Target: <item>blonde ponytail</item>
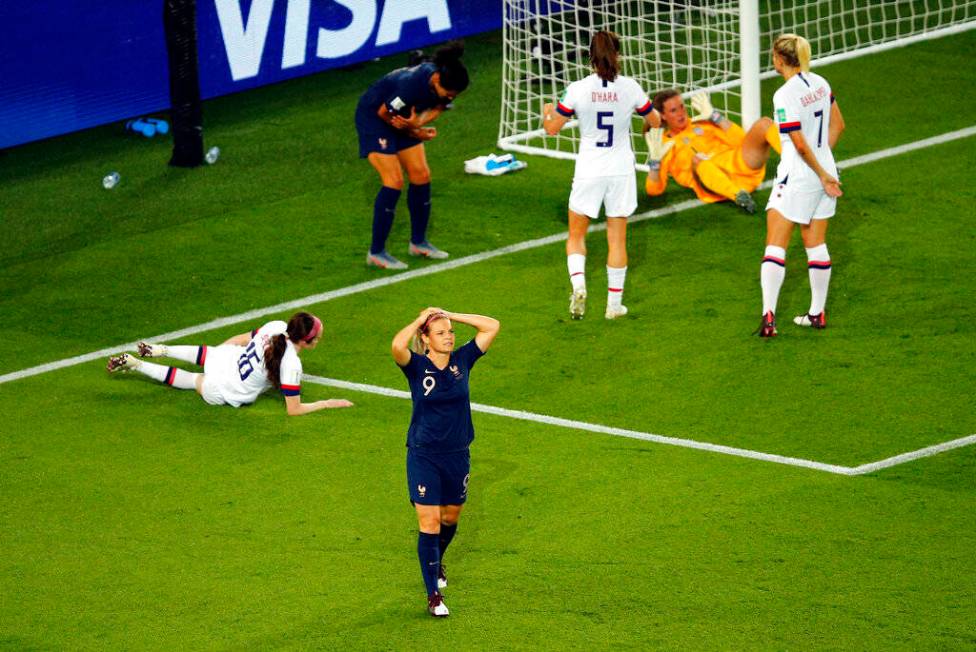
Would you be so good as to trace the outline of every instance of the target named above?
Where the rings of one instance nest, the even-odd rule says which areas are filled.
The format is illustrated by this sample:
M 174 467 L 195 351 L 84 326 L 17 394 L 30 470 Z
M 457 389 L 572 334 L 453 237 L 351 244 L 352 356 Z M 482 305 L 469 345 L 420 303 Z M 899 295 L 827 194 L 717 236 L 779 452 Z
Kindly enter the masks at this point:
M 809 42 L 803 37 L 793 33 L 787 33 L 779 36 L 774 42 L 773 47 L 773 51 L 781 57 L 786 64 L 793 68 L 798 68 L 802 72 L 809 72 L 810 68 L 811 54 L 811 47 Z

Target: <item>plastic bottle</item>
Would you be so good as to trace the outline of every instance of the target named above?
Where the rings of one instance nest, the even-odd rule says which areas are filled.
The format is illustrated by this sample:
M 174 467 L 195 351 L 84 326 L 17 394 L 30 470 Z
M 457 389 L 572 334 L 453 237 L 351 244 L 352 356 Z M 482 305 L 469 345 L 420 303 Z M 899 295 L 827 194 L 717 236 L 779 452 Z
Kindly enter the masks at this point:
M 154 136 L 157 130 L 155 125 L 142 118 L 131 120 L 126 123 L 126 128 L 131 131 L 141 134 L 148 138 Z
M 218 146 L 214 146 L 207 151 L 205 155 L 205 159 L 206 163 L 211 165 L 217 162 L 220 154 L 220 150 Z
M 169 125 L 166 120 L 154 118 L 146 118 L 145 121 L 152 124 L 155 128 L 155 132 L 159 134 L 164 135 L 168 133 L 169 129 Z
M 102 182 L 103 187 L 108 190 L 113 189 L 118 184 L 120 180 L 120 176 L 118 172 L 112 171 L 103 177 Z

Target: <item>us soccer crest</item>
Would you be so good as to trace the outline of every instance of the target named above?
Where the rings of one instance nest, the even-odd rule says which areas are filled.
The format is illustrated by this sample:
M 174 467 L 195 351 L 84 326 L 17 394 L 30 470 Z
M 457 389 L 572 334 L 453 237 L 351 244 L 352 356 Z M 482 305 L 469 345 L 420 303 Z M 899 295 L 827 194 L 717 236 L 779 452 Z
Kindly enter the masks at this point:
M 424 485 L 418 484 L 417 487 L 418 494 L 420 498 L 421 498 L 425 497 L 426 493 L 426 488 Z

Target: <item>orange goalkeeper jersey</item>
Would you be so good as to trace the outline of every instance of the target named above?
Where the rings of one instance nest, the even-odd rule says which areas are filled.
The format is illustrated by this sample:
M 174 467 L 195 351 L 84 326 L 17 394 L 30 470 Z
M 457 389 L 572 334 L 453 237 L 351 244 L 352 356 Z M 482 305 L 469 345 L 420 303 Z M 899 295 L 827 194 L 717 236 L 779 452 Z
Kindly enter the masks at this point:
M 694 122 L 677 134 L 664 133 L 664 142 L 674 141 L 674 145 L 663 158 L 656 183 L 648 176 L 645 186 L 647 194 L 654 196 L 664 192 L 669 174 L 679 185 L 693 189 L 700 200 L 709 203 L 722 201 L 727 198 L 714 192 L 704 186 L 693 170 L 692 161 L 696 153 L 704 153 L 734 181 L 751 192 L 761 183 L 765 176 L 765 166 L 758 170 L 752 170 L 742 160 L 740 148 L 746 132 L 738 125 L 733 122 L 727 131 L 709 122 Z

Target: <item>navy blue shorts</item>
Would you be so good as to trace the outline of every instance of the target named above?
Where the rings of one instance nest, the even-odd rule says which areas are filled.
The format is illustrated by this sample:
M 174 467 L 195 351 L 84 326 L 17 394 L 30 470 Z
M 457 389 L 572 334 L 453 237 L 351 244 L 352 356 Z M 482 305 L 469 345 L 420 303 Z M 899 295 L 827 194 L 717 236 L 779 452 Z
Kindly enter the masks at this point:
M 424 505 L 460 505 L 466 502 L 470 468 L 470 454 L 468 450 L 453 453 L 435 454 L 408 448 L 407 459 L 407 479 L 411 502 Z
M 396 155 L 399 151 L 404 150 L 424 142 L 406 134 L 379 120 L 361 120 L 357 115 L 356 127 L 359 138 L 360 152 L 360 158 L 367 158 L 369 154 L 374 152 L 382 154 Z

